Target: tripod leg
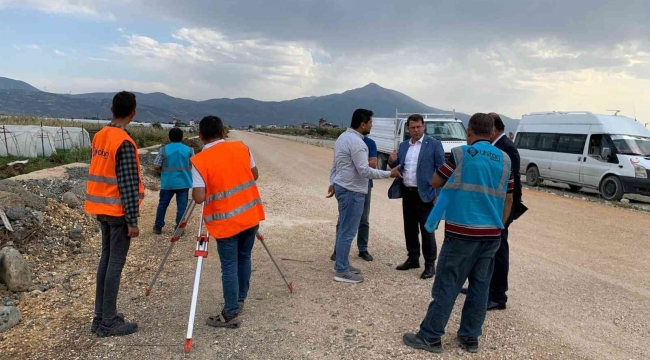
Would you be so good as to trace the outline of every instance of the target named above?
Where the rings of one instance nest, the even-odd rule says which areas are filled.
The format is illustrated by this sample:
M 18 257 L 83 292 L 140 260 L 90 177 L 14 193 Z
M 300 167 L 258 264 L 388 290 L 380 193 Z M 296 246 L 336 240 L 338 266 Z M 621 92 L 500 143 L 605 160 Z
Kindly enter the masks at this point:
M 193 330 L 198 298 L 203 259 L 208 257 L 209 235 L 202 235 L 203 225 L 203 211 L 201 211 L 201 218 L 198 232 L 196 249 L 195 250 L 195 257 L 197 257 L 197 266 L 196 270 L 189 318 L 186 338 L 184 348 L 186 353 L 189 353 L 192 347 L 193 341 Z
M 288 282 L 285 276 L 276 262 L 264 241 L 264 236 L 262 235 L 258 232 L 256 235 L 257 239 L 261 242 L 267 253 L 271 259 L 273 263 L 283 279 L 289 290 L 291 294 L 293 291 L 293 284 L 292 282 Z
M 171 243 L 168 248 L 155 274 L 150 283 L 146 288 L 145 292 L 145 296 L 149 296 L 151 291 L 169 256 L 175 244 L 180 238 L 184 233 L 184 228 L 186 227 L 188 220 L 192 213 L 196 205 L 196 203 L 192 201 L 187 207 L 183 216 L 180 223 L 174 233 L 170 241 Z

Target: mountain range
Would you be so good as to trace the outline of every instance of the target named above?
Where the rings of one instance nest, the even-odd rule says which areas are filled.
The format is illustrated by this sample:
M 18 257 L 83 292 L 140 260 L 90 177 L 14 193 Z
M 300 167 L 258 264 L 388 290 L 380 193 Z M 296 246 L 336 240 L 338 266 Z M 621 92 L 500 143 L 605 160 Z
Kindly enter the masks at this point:
M 163 93 L 141 93 L 135 92 L 138 104 L 136 121 L 145 122 L 170 122 L 174 118 L 185 121 L 198 120 L 209 114 L 217 114 L 228 124 L 234 127 L 250 125 L 298 125 L 304 122 L 315 123 L 321 118 L 338 125 L 347 126 L 353 111 L 358 108 L 372 109 L 376 117 L 394 117 L 396 109 L 402 112 L 425 113 L 451 113 L 449 111 L 431 107 L 397 91 L 384 88 L 373 82 L 363 87 L 336 94 L 307 97 L 284 101 L 260 101 L 248 98 L 227 99 L 229 98 L 195 101 L 173 97 Z M 27 115 L 66 118 L 94 118 L 107 119 L 111 117 L 110 109 L 112 98 L 115 93 L 59 94 L 44 92 L 22 81 L 0 77 L 0 114 L 13 115 Z M 515 132 L 518 121 L 502 115 L 507 131 Z M 455 116 L 467 125 L 470 115 L 457 111 Z

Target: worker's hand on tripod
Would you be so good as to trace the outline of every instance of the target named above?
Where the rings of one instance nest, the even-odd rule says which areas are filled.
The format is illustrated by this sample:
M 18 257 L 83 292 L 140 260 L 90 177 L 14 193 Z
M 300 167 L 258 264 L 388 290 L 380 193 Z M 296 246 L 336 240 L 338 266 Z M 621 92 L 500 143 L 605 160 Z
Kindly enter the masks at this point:
M 399 165 L 392 169 L 391 168 L 391 173 L 390 177 L 393 178 L 403 178 L 402 174 L 400 172 L 401 165 Z
M 139 229 L 137 226 L 133 227 L 129 226 L 128 229 L 128 237 L 133 238 L 140 236 L 139 235 Z
M 328 193 L 326 197 L 326 198 L 330 198 L 335 195 L 335 189 L 333 185 L 330 185 L 328 189 Z

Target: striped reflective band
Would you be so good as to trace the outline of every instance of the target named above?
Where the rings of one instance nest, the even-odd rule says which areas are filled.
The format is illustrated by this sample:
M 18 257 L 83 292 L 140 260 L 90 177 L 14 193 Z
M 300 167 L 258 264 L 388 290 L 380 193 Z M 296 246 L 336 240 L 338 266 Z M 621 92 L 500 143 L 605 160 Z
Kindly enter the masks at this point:
M 116 205 L 120 205 L 123 203 L 122 202 L 121 198 L 106 197 L 90 195 L 87 195 L 86 200 L 90 201 L 91 202 L 105 204 Z M 140 193 L 139 194 L 139 199 L 144 199 L 145 195 L 146 194 Z
M 117 185 L 117 178 L 114 178 L 97 175 L 89 175 L 88 178 L 89 181 L 98 182 L 107 184 L 112 185 Z
M 121 205 L 122 203 L 121 198 L 104 197 L 98 196 L 89 195 L 85 198 L 90 202 L 114 205 Z
M 257 205 L 262 203 L 261 198 L 256 198 L 250 202 L 243 205 L 229 212 L 213 214 L 204 218 L 205 223 L 217 220 L 225 220 L 240 214 L 252 208 Z
M 446 185 L 445 188 L 448 189 L 454 189 L 474 192 L 485 193 L 485 194 L 501 198 L 505 198 L 506 193 L 499 189 L 493 189 L 485 186 L 474 184 L 469 184 L 459 183 L 454 182 Z
M 191 167 L 163 167 L 161 171 L 163 172 L 182 171 L 191 171 Z
M 206 205 L 212 201 L 220 200 L 231 196 L 252 186 L 255 185 L 255 181 L 251 179 L 251 181 L 244 183 L 226 191 L 210 195 L 206 200 Z

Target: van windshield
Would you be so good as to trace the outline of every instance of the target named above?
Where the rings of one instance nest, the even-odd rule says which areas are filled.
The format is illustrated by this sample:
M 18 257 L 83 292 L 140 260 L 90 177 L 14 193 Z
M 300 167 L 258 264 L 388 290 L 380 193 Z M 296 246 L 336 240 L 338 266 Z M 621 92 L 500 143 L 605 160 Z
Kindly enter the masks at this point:
M 461 122 L 443 121 L 427 121 L 425 124 L 425 134 L 426 134 L 440 141 L 466 141 L 466 132 L 464 127 Z M 408 131 L 408 128 L 405 122 L 404 129 L 404 140 L 409 140 L 411 136 Z
M 615 146 L 618 153 L 622 154 L 631 155 L 646 156 L 650 156 L 650 137 L 646 137 L 627 135 L 611 135 L 612 140 Z

